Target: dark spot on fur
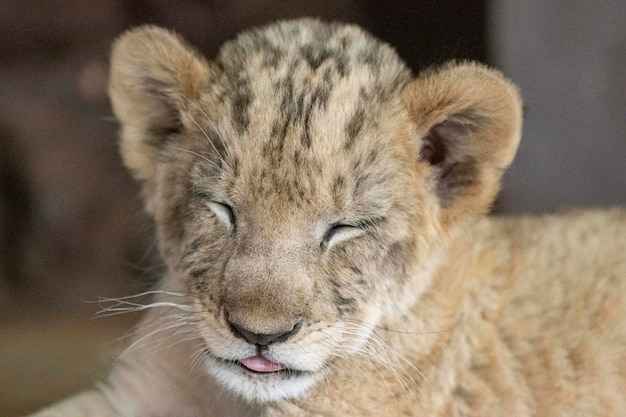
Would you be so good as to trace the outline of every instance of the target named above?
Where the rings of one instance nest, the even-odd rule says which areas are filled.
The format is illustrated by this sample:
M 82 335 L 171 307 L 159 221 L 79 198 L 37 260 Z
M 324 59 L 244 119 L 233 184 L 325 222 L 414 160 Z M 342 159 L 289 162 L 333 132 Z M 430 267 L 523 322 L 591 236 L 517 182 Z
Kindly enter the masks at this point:
M 336 63 L 337 71 L 340 77 L 343 78 L 345 77 L 348 71 L 347 68 L 348 64 L 347 63 L 347 58 L 343 59 L 340 59 L 336 60 Z
M 331 87 L 333 86 L 323 85 L 314 91 L 312 102 L 317 108 L 325 109 L 330 95 Z
M 369 154 L 367 160 L 368 165 L 373 165 L 376 161 L 378 156 L 378 152 L 376 149 L 372 149 Z
M 344 145 L 345 149 L 351 149 L 362 130 L 365 120 L 365 112 L 363 108 L 359 107 L 355 112 L 345 128 L 346 141 Z
M 357 300 L 355 298 L 343 296 L 337 288 L 333 288 L 333 301 L 339 313 L 343 313 L 352 311 L 356 309 Z
M 202 268 L 192 269 L 190 272 L 191 277 L 195 279 L 198 279 L 204 277 L 206 274 L 210 269 L 211 268 L 203 267 Z
M 363 278 L 363 274 L 360 268 L 359 268 L 355 266 L 351 266 L 350 269 L 354 274 L 360 277 L 358 282 L 357 283 L 361 285 L 363 285 L 366 283 L 364 279 Z
M 276 144 L 283 141 L 286 137 L 290 123 L 291 123 L 291 118 L 288 116 L 281 119 L 277 118 L 274 123 L 270 134 L 271 138 L 270 140 Z M 272 150 L 278 146 L 271 146 Z
M 276 69 L 284 55 L 281 50 L 276 47 L 272 45 L 268 45 L 264 51 L 263 64 L 262 62 L 263 67 L 272 69 Z
M 311 111 L 310 111 L 305 114 L 303 126 L 303 131 L 301 137 L 301 144 L 306 148 L 310 148 L 311 146 L 310 124 Z
M 365 64 L 369 67 L 373 74 L 377 75 L 380 73 L 381 61 L 381 57 L 380 48 L 378 44 L 374 43 L 370 43 L 367 48 L 361 50 L 357 58 L 361 64 Z
M 186 257 L 188 257 L 196 253 L 198 249 L 206 243 L 206 240 L 204 236 L 200 236 L 202 237 L 198 237 L 191 241 L 191 243 L 185 248 L 184 255 Z
M 345 183 L 345 177 L 344 177 L 340 175 L 336 177 L 333 183 L 333 190 L 335 191 L 339 189 L 344 187 Z
M 302 188 L 297 188 L 298 196 L 300 199 L 300 201 L 304 202 L 308 201 L 306 191 Z
M 192 283 L 193 287 L 197 294 L 198 293 L 206 293 L 207 291 L 207 282 L 202 279 L 196 279 L 192 281 Z M 201 273 L 197 275 L 199 276 L 199 277 L 204 274 Z M 209 298 L 212 300 L 212 297 Z
M 249 118 L 249 106 L 252 101 L 252 92 L 249 84 L 249 80 L 244 76 L 240 74 L 235 82 L 233 88 L 232 115 L 235 128 L 240 135 L 244 133 L 247 129 L 250 121 Z
M 268 142 L 263 146 L 262 153 L 265 158 L 273 158 L 273 163 L 281 158 L 286 138 L 290 128 L 293 125 L 295 114 L 302 111 L 303 103 L 304 99 L 302 95 L 294 103 L 294 96 L 293 81 L 290 77 L 276 84 L 277 93 L 281 95 L 280 110 L 277 117 L 273 123 Z
M 302 48 L 302 53 L 307 63 L 314 72 L 327 60 L 334 55 L 327 49 L 318 49 L 317 45 L 315 48 L 312 45 L 307 45 Z
M 286 113 L 291 113 L 293 104 L 294 90 L 293 85 L 293 81 L 289 76 L 285 79 L 283 84 L 279 86 L 279 91 L 282 93 L 281 110 Z
M 296 108 L 297 110 L 297 116 L 302 119 L 302 123 L 303 129 L 301 137 L 301 143 L 305 148 L 309 148 L 311 145 L 310 121 L 313 113 L 321 109 L 325 108 L 329 97 L 330 89 L 323 87 L 315 89 L 312 93 L 306 91 L 300 95 Z
M 356 157 L 351 163 L 352 167 L 352 171 L 357 175 L 364 175 L 363 172 L 364 165 L 363 161 L 360 157 Z
M 332 185 L 331 194 L 333 199 L 336 206 L 339 206 L 345 191 L 345 178 L 340 175 L 335 178 Z
M 262 155 L 267 158 L 280 158 L 284 147 L 285 141 L 291 122 L 289 115 L 285 115 L 287 116 L 281 120 L 280 116 L 274 121 L 268 142 L 264 146 L 262 150 Z

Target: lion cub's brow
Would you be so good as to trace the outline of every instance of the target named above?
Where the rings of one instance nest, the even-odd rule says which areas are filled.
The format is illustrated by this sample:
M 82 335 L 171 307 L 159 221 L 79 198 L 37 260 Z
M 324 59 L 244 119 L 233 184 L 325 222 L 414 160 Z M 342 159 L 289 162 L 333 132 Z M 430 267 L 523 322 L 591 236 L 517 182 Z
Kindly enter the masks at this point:
M 305 25 L 280 24 L 264 30 L 250 31 L 223 46 L 217 60 L 222 69 L 219 94 L 227 113 L 229 129 L 235 137 L 231 146 L 237 176 L 249 183 L 245 194 L 256 193 L 260 199 L 277 192 L 290 202 L 300 202 L 318 195 L 319 187 L 326 188 L 336 201 L 352 179 L 363 187 L 367 184 L 366 171 L 372 173 L 380 144 L 372 143 L 379 121 L 383 119 L 390 103 L 398 97 L 398 92 L 410 78 L 410 72 L 390 47 L 352 26 L 323 24 L 312 21 Z
M 273 121 L 271 128 L 272 136 L 278 138 L 273 146 L 280 146 L 289 128 L 301 123 L 304 128 L 299 138 L 304 148 L 311 145 L 311 133 L 307 126 L 314 111 L 327 108 L 329 99 L 342 99 L 332 95 L 332 91 L 344 86 L 357 87 L 355 91 L 343 91 L 356 97 L 362 105 L 355 107 L 343 128 L 349 141 L 358 134 L 367 103 L 384 101 L 408 80 L 408 71 L 389 46 L 375 39 L 352 26 L 325 24 L 312 21 L 307 24 L 296 25 L 283 23 L 265 30 L 253 30 L 242 35 L 223 46 L 218 60 L 223 66 L 226 77 L 227 95 L 231 100 L 233 122 L 239 134 L 243 134 L 250 126 L 259 100 L 268 100 L 265 107 L 275 103 L 270 109 L 283 116 Z M 353 99 L 349 97 L 348 103 L 352 104 Z

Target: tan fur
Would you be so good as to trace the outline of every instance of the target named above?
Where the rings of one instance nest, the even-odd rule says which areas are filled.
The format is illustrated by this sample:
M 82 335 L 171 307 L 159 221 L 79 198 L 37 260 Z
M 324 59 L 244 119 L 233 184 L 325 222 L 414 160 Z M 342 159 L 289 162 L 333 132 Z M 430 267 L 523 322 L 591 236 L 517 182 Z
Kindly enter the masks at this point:
M 160 250 L 168 269 L 136 337 L 104 385 L 42 411 L 38 416 L 290 416 L 561 416 L 622 415 L 626 407 L 626 323 L 620 318 L 626 306 L 626 211 L 584 211 L 536 217 L 486 217 L 504 171 L 514 158 L 521 132 L 521 101 L 515 87 L 496 71 L 471 63 L 452 63 L 413 77 L 392 50 L 356 27 L 304 19 L 253 30 L 226 44 L 214 61 L 206 61 L 172 33 L 148 25 L 126 33 L 113 46 L 110 92 L 113 108 L 121 124 L 123 160 L 142 184 L 147 210 L 155 219 Z M 259 374 L 245 369 L 239 361 L 259 353 L 293 371 Z M 259 348 L 235 328 L 263 335 L 285 334 L 275 342 Z

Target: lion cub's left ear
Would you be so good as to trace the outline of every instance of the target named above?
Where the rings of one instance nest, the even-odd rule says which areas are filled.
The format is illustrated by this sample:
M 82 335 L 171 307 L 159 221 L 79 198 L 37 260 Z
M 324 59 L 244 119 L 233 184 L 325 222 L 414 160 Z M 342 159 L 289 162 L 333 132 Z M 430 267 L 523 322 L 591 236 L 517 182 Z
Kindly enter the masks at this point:
M 522 105 L 517 88 L 496 71 L 475 63 L 449 64 L 437 70 L 432 70 L 422 74 L 406 86 L 403 95 L 410 117 L 416 127 L 419 153 L 418 158 L 431 168 L 432 176 L 430 185 L 440 204 L 443 224 L 450 224 L 469 214 L 487 211 L 499 189 L 499 183 L 504 170 L 510 165 L 517 149 L 521 133 Z

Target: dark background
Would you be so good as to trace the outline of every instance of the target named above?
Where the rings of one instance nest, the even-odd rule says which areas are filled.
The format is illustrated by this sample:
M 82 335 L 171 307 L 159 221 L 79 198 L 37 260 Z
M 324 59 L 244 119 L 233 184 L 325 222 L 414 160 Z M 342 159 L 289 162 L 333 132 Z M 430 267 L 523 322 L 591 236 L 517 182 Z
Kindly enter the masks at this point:
M 507 177 L 495 210 L 502 212 L 535 212 L 575 206 L 610 205 L 626 203 L 625 134 L 626 120 L 626 57 L 626 8 L 617 0 L 591 6 L 584 2 L 460 1 L 289 0 L 178 1 L 82 0 L 50 1 L 4 0 L 0 1 L 0 416 L 28 411 L 86 385 L 96 373 L 101 375 L 114 347 L 109 343 L 134 320 L 88 319 L 98 310 L 97 297 L 129 295 L 147 289 L 161 270 L 155 255 L 150 221 L 143 215 L 137 187 L 123 168 L 117 150 L 116 126 L 106 97 L 109 45 L 121 32 L 137 24 L 153 23 L 176 30 L 210 58 L 222 43 L 246 27 L 304 15 L 358 23 L 394 46 L 414 71 L 452 59 L 473 59 L 498 67 L 521 86 L 527 107 L 526 129 L 518 157 Z

